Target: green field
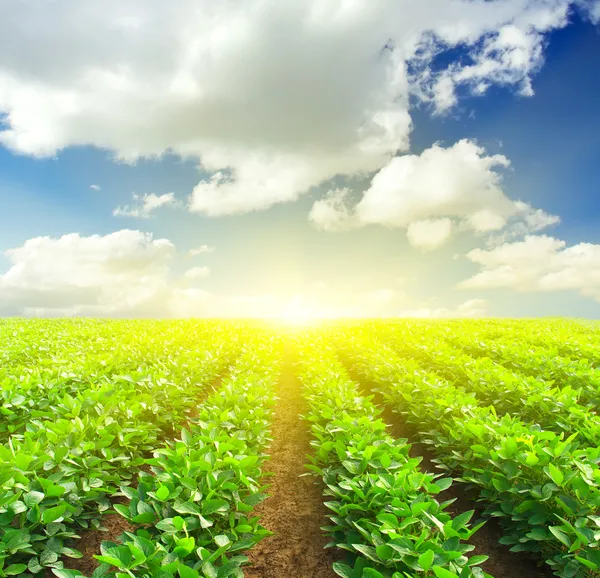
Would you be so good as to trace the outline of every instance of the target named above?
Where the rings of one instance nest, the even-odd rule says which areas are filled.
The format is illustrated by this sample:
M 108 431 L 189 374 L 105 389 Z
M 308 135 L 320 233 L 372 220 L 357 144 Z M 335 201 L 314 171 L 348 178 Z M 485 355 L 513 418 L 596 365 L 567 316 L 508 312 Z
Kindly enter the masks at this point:
M 303 328 L 248 321 L 7 320 L 0 321 L 0 382 L 2 386 L 0 470 L 0 576 L 208 578 L 246 577 L 447 578 L 535 578 L 546 576 L 577 578 L 600 576 L 600 369 L 600 327 L 592 323 L 561 320 L 338 321 Z

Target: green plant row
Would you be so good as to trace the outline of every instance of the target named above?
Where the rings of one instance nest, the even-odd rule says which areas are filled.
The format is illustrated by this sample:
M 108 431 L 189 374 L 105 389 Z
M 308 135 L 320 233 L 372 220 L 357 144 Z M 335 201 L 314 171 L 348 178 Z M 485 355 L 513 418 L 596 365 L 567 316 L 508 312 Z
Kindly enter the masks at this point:
M 561 319 L 545 320 L 538 319 L 527 321 L 486 320 L 478 322 L 471 320 L 454 320 L 449 324 L 443 327 L 443 334 L 450 336 L 463 333 L 472 336 L 478 341 L 484 341 L 500 339 L 509 343 L 518 343 L 524 351 L 531 345 L 544 348 L 549 357 L 563 357 L 586 360 L 590 366 L 595 367 L 600 363 L 600 352 L 597 347 L 598 337 L 598 329 L 590 322 L 580 322 L 568 319 Z
M 72 545 L 80 529 L 101 527 L 101 516 L 111 511 L 111 497 L 124 484 L 128 484 L 151 450 L 155 448 L 164 433 L 186 417 L 185 411 L 197 397 L 202 388 L 211 382 L 229 359 L 228 347 L 217 342 L 205 345 L 215 351 L 203 361 L 203 375 L 198 371 L 194 388 L 164 379 L 136 381 L 132 376 L 123 376 L 97 389 L 91 388 L 72 395 L 66 394 L 41 417 L 34 417 L 22 432 L 9 436 L 7 443 L 0 447 L 0 577 L 17 575 L 25 577 L 42 573 L 47 568 L 62 568 L 62 558 L 82 556 Z
M 475 547 L 465 543 L 479 527 L 467 527 L 474 511 L 466 512 L 454 518 L 445 511 L 452 500 L 440 503 L 433 497 L 451 485 L 452 480 L 423 472 L 419 469 L 419 459 L 409 457 L 410 446 L 404 439 L 396 440 L 386 433 L 386 424 L 378 417 L 380 412 L 368 398 L 362 397 L 334 354 L 321 345 L 304 347 L 300 358 L 299 375 L 309 407 L 307 418 L 311 424 L 314 452 L 310 469 L 323 478 L 332 525 L 323 528 L 332 538 L 331 544 L 350 552 L 349 564 L 339 562 L 333 565 L 336 573 L 345 578 L 382 578 L 386 576 L 400 577 L 475 578 L 491 577 L 477 566 L 486 560 L 487 556 L 466 556 Z
M 487 514 L 499 518 L 505 529 L 505 536 L 501 542 L 511 546 L 513 551 L 538 551 L 557 576 L 564 578 L 581 578 L 600 575 L 600 468 L 600 448 L 581 448 L 574 435 L 564 439 L 563 435 L 526 424 L 520 418 L 507 415 L 499 418 L 492 407 L 481 407 L 473 395 L 420 369 L 417 363 L 399 357 L 382 343 L 361 338 L 352 343 L 350 337 L 342 338 L 345 354 L 364 377 L 375 382 L 391 406 L 401 413 L 436 453 L 439 463 L 452 472 L 460 472 L 462 480 L 474 485 L 479 491 L 481 499 L 489 505 Z
M 571 357 L 561 355 L 556 348 L 555 341 L 547 333 L 541 344 L 537 345 L 527 340 L 531 337 L 524 329 L 533 325 L 520 322 L 516 324 L 506 323 L 478 324 L 464 321 L 442 324 L 417 325 L 415 330 L 407 334 L 405 325 L 395 326 L 388 324 L 378 323 L 376 334 L 385 339 L 390 338 L 408 346 L 417 344 L 433 350 L 444 339 L 473 357 L 486 357 L 498 362 L 507 369 L 538 380 L 560 389 L 570 387 L 579 392 L 579 398 L 582 404 L 596 406 L 600 401 L 600 369 L 596 369 L 594 364 L 581 356 Z M 561 325 L 556 323 L 550 326 L 556 331 Z M 578 325 L 567 324 L 570 332 Z M 600 357 L 597 352 L 595 357 Z
M 280 371 L 281 359 L 278 343 L 268 344 L 259 347 L 252 347 L 242 355 L 232 373 L 223 383 L 220 389 L 201 406 L 198 414 L 182 432 L 179 439 L 154 452 L 155 457 L 146 461 L 153 473 L 140 473 L 138 487 L 123 486 L 122 491 L 129 500 L 128 504 L 116 505 L 115 510 L 133 524 L 141 526 L 135 533 L 125 532 L 120 543 L 103 542 L 100 555 L 95 556 L 102 563 L 94 573 L 94 578 L 110 575 L 119 578 L 170 578 L 176 576 L 183 578 L 212 578 L 243 577 L 242 567 L 248 560 L 243 553 L 269 534 L 251 514 L 253 508 L 264 499 L 261 466 L 267 457 L 263 452 L 269 440 L 269 428 L 274 398 L 274 383 Z M 62 578 L 81 576 L 78 571 L 54 572 Z
M 594 408 L 580 403 L 582 394 L 580 388 L 576 389 L 569 386 L 558 388 L 547 382 L 528 375 L 519 374 L 486 357 L 474 358 L 444 341 L 431 339 L 427 344 L 416 345 L 404 339 L 398 340 L 388 337 L 386 343 L 393 346 L 395 351 L 417 360 L 421 366 L 474 393 L 482 405 L 493 405 L 498 414 L 516 414 L 525 421 L 532 421 L 544 428 L 569 434 L 577 433 L 580 440 L 592 446 L 600 446 L 600 420 Z
M 600 402 L 600 369 L 596 369 L 586 359 L 565 357 L 561 355 L 549 345 L 541 346 L 509 340 L 503 337 L 492 340 L 478 340 L 468 337 L 454 334 L 447 337 L 453 345 L 459 347 L 473 357 L 487 357 L 510 369 L 554 383 L 557 387 L 562 388 L 568 386 L 581 390 L 581 398 L 584 403 L 596 405 Z
M 47 334 L 35 333 L 17 340 L 21 349 L 38 351 L 39 359 L 29 357 L 16 364 L 0 347 L 0 354 L 10 358 L 4 366 L 0 366 L 0 440 L 6 442 L 9 436 L 23 433 L 32 420 L 53 419 L 57 416 L 74 417 L 87 413 L 97 414 L 97 403 L 105 407 L 117 391 L 125 387 L 135 387 L 141 402 L 147 405 L 154 418 L 162 412 L 152 410 L 164 401 L 175 410 L 184 408 L 185 396 L 181 396 L 181 402 L 175 404 L 175 389 L 185 391 L 206 379 L 206 366 L 214 367 L 214 357 L 233 357 L 239 339 L 243 337 L 243 331 L 226 331 L 227 324 L 202 323 L 188 334 L 169 325 L 165 331 L 152 333 L 153 326 L 142 326 L 135 331 L 119 322 L 97 324 L 99 334 L 94 340 L 86 334 L 64 335 L 55 329 Z M 112 338 L 102 335 L 107 327 L 113 330 Z M 160 351 L 156 333 L 164 340 Z M 85 403 L 69 400 L 80 397 Z

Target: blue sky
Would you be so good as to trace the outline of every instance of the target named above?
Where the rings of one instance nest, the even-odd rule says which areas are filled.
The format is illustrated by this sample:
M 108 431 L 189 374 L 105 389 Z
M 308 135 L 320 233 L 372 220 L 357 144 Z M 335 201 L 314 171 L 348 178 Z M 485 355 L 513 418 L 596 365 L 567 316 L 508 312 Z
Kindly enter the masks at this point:
M 95 49 L 108 39 L 83 34 L 94 15 L 80 9 L 68 25 L 56 14 L 56 34 L 63 33 L 81 53 L 48 73 L 40 55 L 52 40 L 52 32 L 37 39 L 30 60 L 0 52 L 0 111 L 5 115 L 0 143 L 0 250 L 0 313 L 7 315 L 327 315 L 518 316 L 563 315 L 600 317 L 600 116 L 600 26 L 593 21 L 600 12 L 597 3 L 531 2 L 486 3 L 514 6 L 472 21 L 466 2 L 457 2 L 441 22 L 419 22 L 398 33 L 389 62 L 367 64 L 356 70 L 333 50 L 352 45 L 352 34 L 364 34 L 366 48 L 389 33 L 386 14 L 372 14 L 364 4 L 366 24 L 332 31 L 338 46 L 322 31 L 313 36 L 315 54 L 334 67 L 324 73 L 315 59 L 304 61 L 293 42 L 276 50 L 286 26 L 304 42 L 304 31 L 276 9 L 278 21 L 262 23 L 251 10 L 242 24 L 222 13 L 218 28 L 225 37 L 242 25 L 274 35 L 271 45 L 248 33 L 245 46 L 234 46 L 223 56 L 222 73 L 193 69 L 194 94 L 160 94 L 155 101 L 144 92 L 171 72 L 142 58 L 123 34 L 124 52 L 98 60 Z M 184 12 L 205 2 L 182 2 L 165 29 L 138 30 L 139 43 L 178 59 L 179 51 L 168 53 Z M 129 15 L 110 1 L 99 29 L 115 27 L 111 17 L 138 19 L 151 28 L 154 4 L 132 3 Z M 143 195 L 174 195 L 147 215 L 115 216 L 116 207 L 141 207 Z M 8 40 L 25 45 L 33 26 L 26 12 L 15 14 Z M 123 91 L 101 75 L 88 85 L 90 70 L 114 71 L 125 62 L 127 89 Z M 365 126 L 375 134 L 377 151 L 355 156 L 357 130 Z M 206 105 L 202 84 L 213 81 L 226 87 Z M 434 30 L 435 43 L 419 45 L 427 57 L 418 60 L 412 34 L 425 40 Z M 233 175 L 210 190 L 206 183 L 218 170 Z M 472 215 L 483 211 L 494 224 L 473 225 Z M 259 55 L 246 79 L 244 53 Z M 458 23 L 467 22 L 470 34 L 460 38 Z M 187 252 L 204 244 L 211 250 L 192 256 Z M 452 86 L 452 97 L 441 91 L 443 78 Z M 357 89 L 362 78 L 373 86 L 370 92 Z M 390 115 L 383 131 L 377 114 Z M 337 118 L 335 98 L 346 108 Z M 72 2 L 61 0 L 58 4 L 67 13 Z M 432 173 L 441 175 L 440 182 L 427 180 Z M 417 72 L 409 80 L 404 65 Z M 486 162 L 496 154 L 507 161 Z M 372 93 L 380 110 L 373 112 Z M 528 218 L 537 210 L 540 222 Z M 302 69 L 291 77 L 293 65 Z M 263 186 L 266 177 L 276 184 Z

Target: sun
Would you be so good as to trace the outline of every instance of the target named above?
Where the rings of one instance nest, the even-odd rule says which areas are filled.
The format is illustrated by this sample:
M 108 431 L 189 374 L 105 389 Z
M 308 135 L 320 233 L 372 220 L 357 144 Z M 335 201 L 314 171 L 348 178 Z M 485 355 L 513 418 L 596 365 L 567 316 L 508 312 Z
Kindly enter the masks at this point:
M 279 316 L 281 321 L 287 324 L 297 326 L 302 326 L 309 325 L 315 322 L 319 317 L 314 309 L 310 307 L 299 298 L 294 298 L 282 310 Z

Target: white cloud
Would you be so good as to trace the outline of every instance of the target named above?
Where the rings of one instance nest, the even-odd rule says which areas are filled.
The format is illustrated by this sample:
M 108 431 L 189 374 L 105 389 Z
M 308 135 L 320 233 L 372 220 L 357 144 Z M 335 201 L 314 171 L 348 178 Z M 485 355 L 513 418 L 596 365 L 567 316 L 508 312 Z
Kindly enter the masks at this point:
M 205 244 L 193 249 L 189 250 L 188 254 L 191 256 L 196 256 L 202 254 L 210 253 L 214 252 L 215 248 L 206 244 Z
M 11 263 L 10 269 L 0 277 L 0 302 L 14 314 L 40 313 L 62 315 L 98 315 L 145 314 L 155 308 L 168 288 L 168 266 L 175 250 L 173 244 L 165 239 L 153 239 L 151 234 L 128 230 L 123 230 L 104 236 L 95 235 L 84 238 L 77 233 L 65 235 L 59 238 L 39 237 L 28 240 L 20 247 L 5 252 Z
M 207 267 L 194 267 L 185 271 L 184 277 L 189 280 L 194 280 L 207 278 L 210 274 L 210 269 Z
M 209 176 L 195 187 L 189 201 L 189 210 L 213 216 L 263 209 L 280 202 L 294 201 L 301 193 L 337 175 L 364 175 L 386 166 L 398 151 L 408 151 L 411 127 L 410 106 L 411 94 L 436 103 L 441 110 L 456 103 L 456 85 L 464 85 L 481 94 L 493 83 L 513 85 L 523 94 L 531 93 L 530 75 L 543 63 L 543 33 L 566 23 L 565 14 L 575 0 L 509 0 L 477 3 L 470 0 L 353 0 L 250 0 L 244 3 L 185 0 L 165 3 L 158 0 L 105 0 L 101 6 L 74 0 L 5 2 L 0 2 L 0 112 L 4 114 L 0 142 L 16 152 L 47 157 L 68 146 L 91 145 L 113 151 L 118 158 L 129 161 L 170 152 L 199 159 Z M 452 60 L 441 70 L 433 69 L 433 56 L 460 46 L 465 58 Z
M 456 309 L 446 308 L 431 308 L 425 307 L 413 310 L 404 311 L 400 317 L 419 318 L 478 318 L 488 316 L 488 302 L 483 299 L 472 299 L 460 305 Z
M 600 22 L 600 2 L 596 1 L 596 2 L 591 4 L 589 8 L 589 10 L 590 16 L 593 22 L 596 23 Z
M 315 202 L 309 214 L 309 220 L 317 227 L 326 231 L 338 231 L 348 229 L 357 225 L 351 213 L 351 209 L 348 198 L 350 193 L 348 188 L 330 190 L 324 198 Z
M 509 166 L 509 160 L 501 155 L 488 156 L 483 148 L 468 140 L 462 140 L 451 147 L 444 148 L 436 144 L 419 155 L 405 155 L 394 158 L 374 176 L 370 186 L 356 207 L 356 215 L 363 223 L 376 223 L 406 228 L 412 221 L 442 217 L 468 217 L 485 210 L 499 216 L 509 216 L 516 211 L 514 202 L 505 195 L 501 188 L 501 175 L 497 170 Z
M 133 196 L 134 201 L 138 201 L 137 204 L 131 206 L 117 207 L 113 212 L 113 216 L 121 216 L 137 218 L 149 218 L 154 211 L 162 207 L 172 207 L 180 205 L 175 197 L 174 193 L 169 193 L 158 195 L 154 193 L 146 194 L 140 196 L 134 193 Z
M 573 290 L 600 301 L 600 245 L 582 243 L 568 247 L 565 241 L 543 235 L 530 235 L 521 241 L 503 244 L 490 250 L 476 249 L 467 254 L 468 259 L 480 266 L 482 270 L 459 285 L 464 289 L 508 288 L 525 292 L 544 292 L 564 290 Z
M 445 244 L 452 234 L 453 226 L 453 222 L 447 218 L 442 219 L 415 221 L 409 224 L 407 230 L 407 237 L 410 243 L 415 247 L 425 250 L 433 250 Z
M 484 35 L 479 46 L 471 51 L 470 61 L 454 62 L 434 76 L 435 80 L 431 83 L 428 76 L 421 83 L 422 91 L 418 94 L 434 103 L 438 112 L 444 112 L 457 103 L 456 88 L 460 86 L 468 87 L 473 95 L 484 95 L 492 84 L 517 86 L 521 96 L 533 96 L 531 77 L 543 65 L 544 34 L 553 29 L 564 27 L 567 23 L 571 3 L 554 0 L 529 2 L 511 22 L 502 23 L 493 34 Z M 433 57 L 445 48 L 445 44 L 433 43 L 423 55 L 423 65 L 426 70 Z
M 101 189 L 101 187 L 100 186 L 96 184 L 92 184 L 91 186 L 90 184 L 90 189 L 96 191 L 100 191 Z
M 470 230 L 480 233 L 488 233 L 510 226 L 510 234 L 514 236 L 537 231 L 558 221 L 558 217 L 552 216 L 523 202 L 510 199 L 503 190 L 501 170 L 509 166 L 509 160 L 503 155 L 488 155 L 484 148 L 469 140 L 462 140 L 447 149 L 437 144 L 418 155 L 404 155 L 395 157 L 375 175 L 359 202 L 353 207 L 349 206 L 347 189 L 332 191 L 325 199 L 315 202 L 310 217 L 315 224 L 326 230 L 337 230 L 369 224 L 377 224 L 405 228 L 410 242 L 417 247 L 432 249 L 441 245 L 450 238 L 455 223 L 460 230 Z
M 106 235 L 83 236 L 76 233 L 64 235 L 58 238 L 40 237 L 27 240 L 23 245 L 5 252 L 11 266 L 0 278 L 0 310 L 4 315 L 49 316 L 147 317 L 264 317 L 275 318 L 299 316 L 329 317 L 390 315 L 406 304 L 408 297 L 402 290 L 390 288 L 356 291 L 352 287 L 342 290 L 330 288 L 323 281 L 308 284 L 295 295 L 277 291 L 275 286 L 272 292 L 216 294 L 194 286 L 189 282 L 206 278 L 210 273 L 209 267 L 192 267 L 180 275 L 173 272 L 177 249 L 168 239 L 154 239 L 151 234 L 133 230 L 122 230 Z

